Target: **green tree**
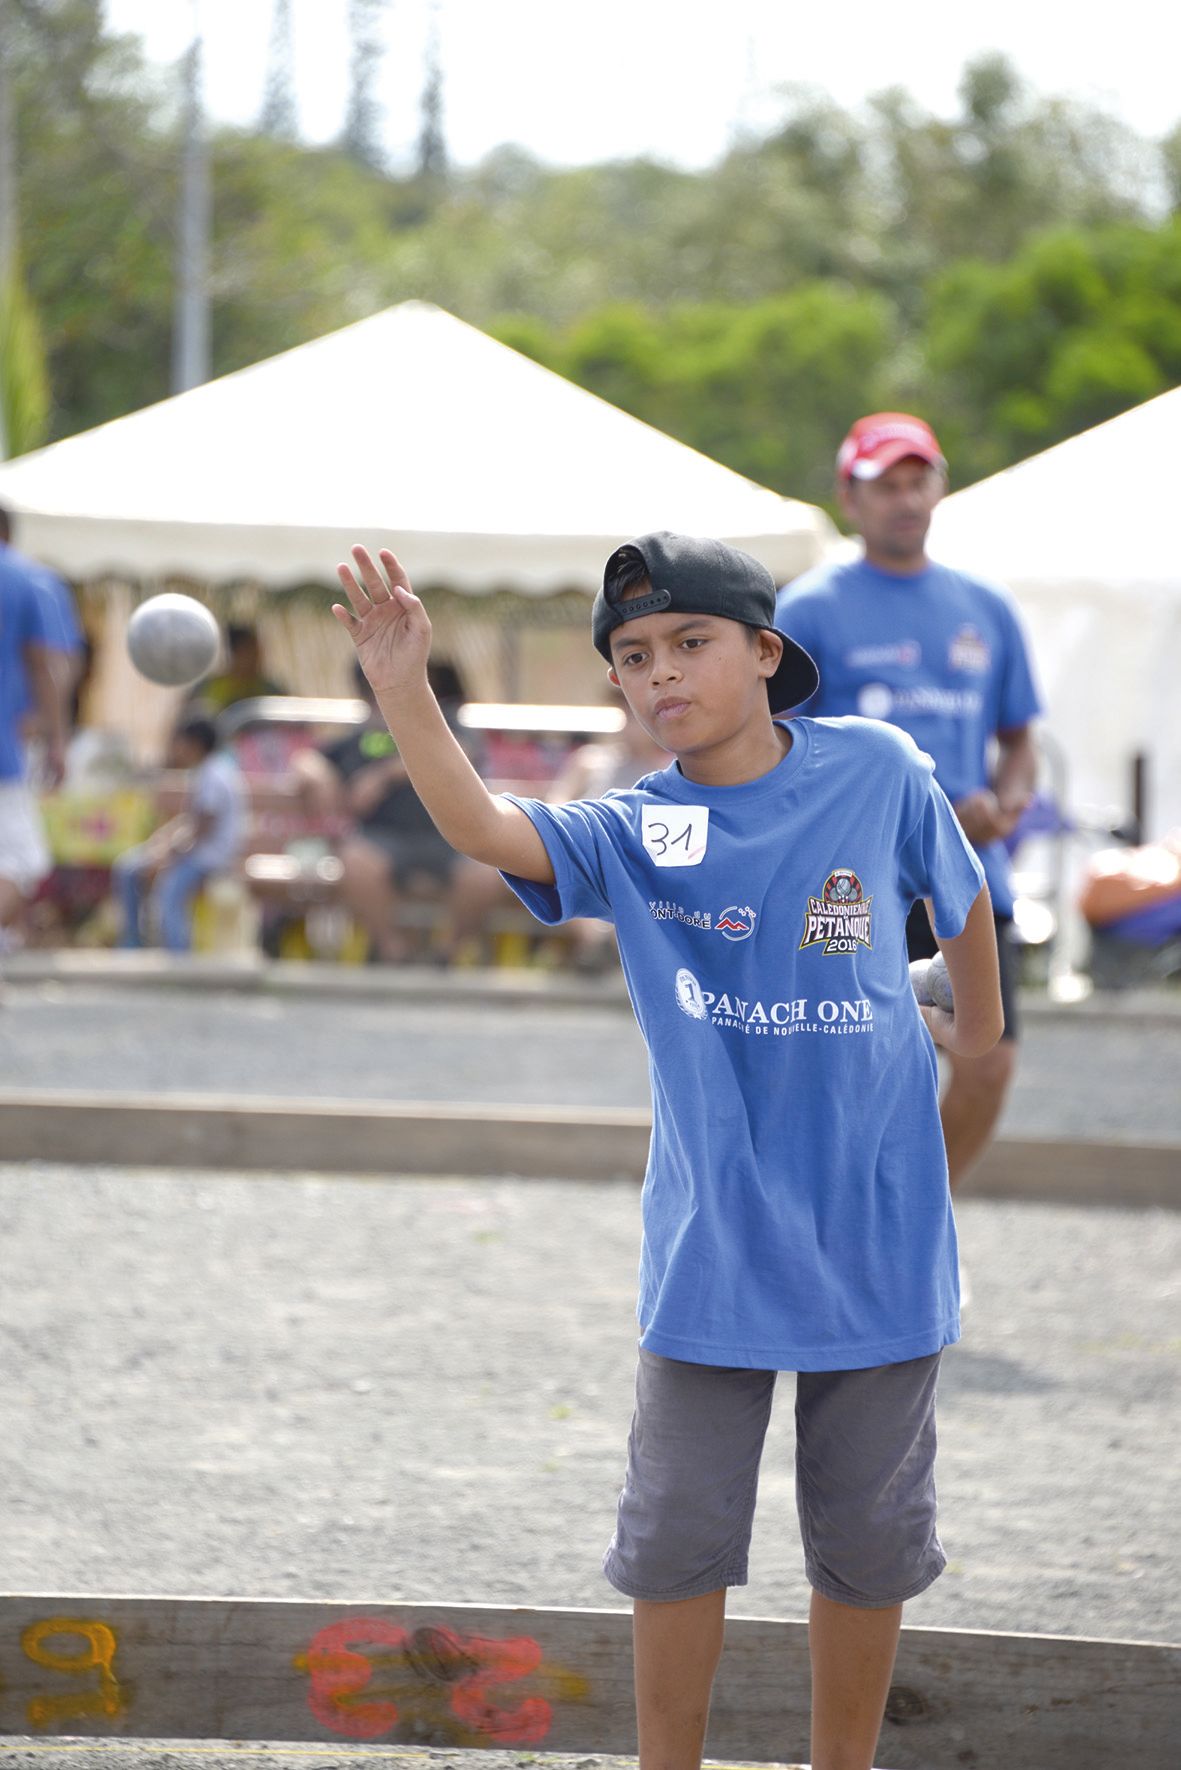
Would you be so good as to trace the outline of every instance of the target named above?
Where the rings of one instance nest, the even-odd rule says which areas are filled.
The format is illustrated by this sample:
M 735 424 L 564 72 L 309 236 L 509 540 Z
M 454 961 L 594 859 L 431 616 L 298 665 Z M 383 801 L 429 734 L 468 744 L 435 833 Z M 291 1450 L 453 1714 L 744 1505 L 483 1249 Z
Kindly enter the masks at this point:
M 0 452 L 14 457 L 40 445 L 48 435 L 51 402 L 46 353 L 38 318 L 17 264 L 13 264 L 0 291 L 0 442 L 4 446 Z
M 656 316 L 637 306 L 612 305 L 591 313 L 563 332 L 551 332 L 515 315 L 495 325 L 497 335 L 607 399 L 752 478 L 791 495 L 825 503 L 832 495 L 832 460 L 841 435 L 857 413 L 884 402 L 890 390 L 896 328 L 893 312 L 884 297 L 816 280 L 785 294 L 751 304 L 682 304 Z
M 973 479 L 1106 419 L 1181 381 L 1181 217 L 1157 227 L 1118 226 L 1089 230 L 1055 230 L 1030 240 L 1010 263 L 998 266 L 968 259 L 948 268 L 931 286 L 925 358 L 932 414 L 962 477 Z

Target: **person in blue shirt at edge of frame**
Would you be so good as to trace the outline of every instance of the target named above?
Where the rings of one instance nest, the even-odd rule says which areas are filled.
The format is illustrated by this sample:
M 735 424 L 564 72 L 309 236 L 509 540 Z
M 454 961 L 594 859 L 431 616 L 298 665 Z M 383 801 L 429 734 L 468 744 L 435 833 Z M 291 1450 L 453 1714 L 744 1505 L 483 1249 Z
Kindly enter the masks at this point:
M 431 623 L 395 555 L 358 548 L 339 572 L 349 603 L 336 605 L 415 787 L 442 834 L 462 853 L 495 867 L 543 923 L 590 915 L 615 922 L 628 991 L 649 1051 L 654 1127 L 643 1193 L 636 1404 L 614 1537 L 603 1560 L 608 1581 L 633 1600 L 636 1696 L 641 1770 L 698 1770 L 723 1634 L 726 1587 L 744 1584 L 758 1469 L 777 1371 L 797 1372 L 797 1502 L 809 1581 L 813 1770 L 871 1770 L 906 1600 L 926 1589 L 946 1565 L 936 1529 L 934 1399 L 940 1352 L 959 1337 L 956 1244 L 938 1110 L 937 1043 L 972 1058 L 994 1046 L 1003 1025 L 992 912 L 981 869 L 923 755 L 906 735 L 876 721 L 781 717 L 816 691 L 813 660 L 774 624 L 775 581 L 759 562 L 724 544 L 661 532 L 641 537 L 610 556 L 592 614 L 592 638 L 637 721 L 675 761 L 627 790 L 562 805 L 490 793 L 461 751 L 426 683 Z M 928 899 L 955 994 L 955 1016 L 915 1003 L 903 929 L 913 900 Z
M 863 541 L 861 558 L 819 564 L 779 592 L 777 617 L 818 661 L 822 684 L 809 712 L 822 717 L 856 713 L 888 721 L 908 732 L 935 763 L 935 774 L 983 865 L 996 919 L 1005 1025 L 1000 1042 L 982 1056 L 949 1053 L 950 1074 L 941 1113 L 953 1192 L 990 1143 L 1013 1078 L 1018 1036 L 1017 949 L 1012 938 L 1013 896 L 1006 842 L 1031 799 L 1037 775 L 1037 751 L 1031 723 L 1043 712 L 1024 634 L 1008 593 L 1000 587 L 930 560 L 925 549 L 933 512 L 948 488 L 947 465 L 934 432 L 912 414 L 887 412 L 863 416 L 852 426 L 837 455 L 837 495 L 845 517 Z M 916 902 L 907 926 L 911 959 L 930 958 L 937 948 L 924 907 Z

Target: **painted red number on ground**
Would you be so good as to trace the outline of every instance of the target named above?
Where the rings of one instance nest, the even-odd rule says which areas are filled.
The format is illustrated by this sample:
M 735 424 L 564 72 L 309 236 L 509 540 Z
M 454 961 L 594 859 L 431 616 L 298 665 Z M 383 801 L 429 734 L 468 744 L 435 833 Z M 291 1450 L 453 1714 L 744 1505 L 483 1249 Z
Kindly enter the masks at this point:
M 300 1664 L 310 1674 L 309 1704 L 318 1721 L 336 1733 L 352 1739 L 374 1739 L 394 1729 L 402 1703 L 417 1719 L 433 1713 L 438 1730 L 455 1738 L 455 1743 L 489 1741 L 510 1745 L 535 1744 L 548 1735 L 553 1719 L 551 1703 L 539 1696 L 528 1696 L 514 1704 L 502 1705 L 495 1700 L 496 1688 L 519 1681 L 539 1668 L 543 1656 L 538 1642 L 526 1636 L 500 1640 L 464 1635 L 443 1627 L 421 1628 L 413 1633 L 381 1619 L 361 1616 L 333 1623 L 317 1633 Z M 365 1696 L 375 1671 L 380 1671 L 379 1686 Z
M 399 1714 L 395 1702 L 380 1699 L 359 1702 L 355 1700 L 368 1685 L 374 1670 L 372 1658 L 352 1648 L 363 1644 L 402 1649 L 407 1641 L 406 1631 L 380 1619 L 361 1617 L 330 1624 L 318 1633 L 309 1647 L 306 1661 L 310 1679 L 308 1702 L 317 1719 L 333 1731 L 349 1738 L 373 1740 L 394 1727 Z

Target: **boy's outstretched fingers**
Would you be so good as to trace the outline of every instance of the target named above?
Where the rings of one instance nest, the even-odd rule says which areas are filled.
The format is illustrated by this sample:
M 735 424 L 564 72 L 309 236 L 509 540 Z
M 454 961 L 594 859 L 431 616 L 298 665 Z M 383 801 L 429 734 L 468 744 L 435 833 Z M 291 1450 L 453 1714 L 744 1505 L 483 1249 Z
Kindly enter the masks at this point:
M 412 589 L 408 575 L 395 554 L 387 549 L 380 549 L 379 557 L 389 579 L 391 586 L 395 586 L 413 594 Z
M 351 616 L 338 605 L 333 605 L 334 611 L 338 609 L 349 619 L 362 617 L 371 608 L 371 600 L 359 583 L 351 568 L 346 564 L 340 563 L 337 567 L 337 575 L 349 599 L 352 610 Z
M 392 593 L 384 577 L 367 549 L 361 545 L 354 545 L 351 551 L 369 598 L 373 603 L 392 599 Z

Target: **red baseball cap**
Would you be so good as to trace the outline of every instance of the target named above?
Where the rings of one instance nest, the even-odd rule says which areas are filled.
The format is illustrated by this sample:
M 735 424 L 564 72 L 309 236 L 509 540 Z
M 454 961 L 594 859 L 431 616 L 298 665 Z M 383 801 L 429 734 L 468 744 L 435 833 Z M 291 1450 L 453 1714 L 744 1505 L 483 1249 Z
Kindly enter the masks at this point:
M 891 412 L 882 412 L 862 417 L 855 422 L 841 446 L 837 458 L 837 472 L 841 479 L 873 480 L 879 477 L 897 462 L 914 456 L 946 471 L 946 462 L 934 433 L 924 421 L 910 414 Z

